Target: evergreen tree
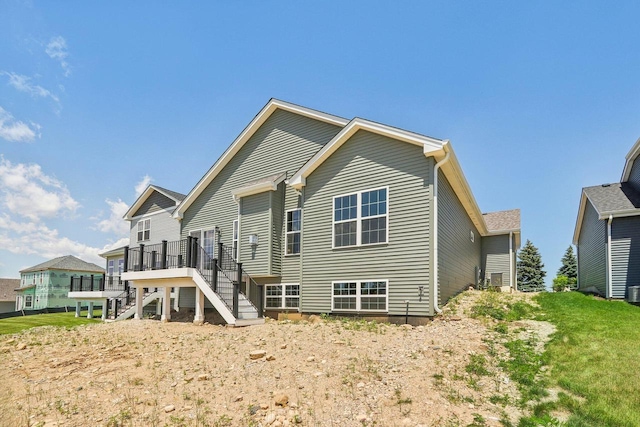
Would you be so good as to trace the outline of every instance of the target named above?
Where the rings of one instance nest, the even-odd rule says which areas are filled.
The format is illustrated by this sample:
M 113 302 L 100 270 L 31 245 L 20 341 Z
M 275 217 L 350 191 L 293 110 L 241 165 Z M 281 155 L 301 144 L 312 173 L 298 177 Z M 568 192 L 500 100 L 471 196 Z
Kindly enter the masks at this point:
M 527 241 L 523 248 L 519 251 L 517 265 L 518 289 L 525 292 L 531 292 L 544 291 L 545 289 L 544 279 L 547 273 L 541 269 L 545 266 L 541 261 L 541 257 L 537 248 L 528 240 Z
M 577 262 L 576 257 L 573 251 L 573 247 L 569 246 L 561 260 L 562 265 L 558 271 L 557 276 L 565 276 L 569 278 L 577 278 Z

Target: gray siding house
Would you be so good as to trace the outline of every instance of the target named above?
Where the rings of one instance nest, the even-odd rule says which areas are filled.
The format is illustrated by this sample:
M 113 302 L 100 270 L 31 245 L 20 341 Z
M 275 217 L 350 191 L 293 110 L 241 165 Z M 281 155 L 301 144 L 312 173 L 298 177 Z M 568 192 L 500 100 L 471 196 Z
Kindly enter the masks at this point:
M 578 269 L 578 284 L 580 291 L 593 292 L 607 298 L 622 299 L 629 299 L 629 286 L 640 286 L 640 159 L 640 138 L 628 153 L 620 182 L 583 188 L 573 240 L 577 247 Z
M 163 269 L 136 268 L 130 260 L 143 255 L 137 247 L 129 247 L 124 278 L 137 287 L 178 287 L 180 306 L 195 309 L 194 322 L 202 321 L 205 306 L 214 307 L 229 324 L 248 324 L 262 317 L 264 309 L 270 316 L 282 312 L 308 314 L 314 313 L 351 314 L 395 320 L 407 313 L 415 320 L 436 314 L 447 300 L 485 277 L 508 289 L 516 287 L 514 256 L 520 241 L 520 210 L 482 214 L 449 142 L 358 118 L 350 120 L 272 98 L 174 210 L 172 216 L 179 229 L 180 252 L 172 252 L 169 242 L 162 260 L 163 266 L 179 255 L 183 263 Z

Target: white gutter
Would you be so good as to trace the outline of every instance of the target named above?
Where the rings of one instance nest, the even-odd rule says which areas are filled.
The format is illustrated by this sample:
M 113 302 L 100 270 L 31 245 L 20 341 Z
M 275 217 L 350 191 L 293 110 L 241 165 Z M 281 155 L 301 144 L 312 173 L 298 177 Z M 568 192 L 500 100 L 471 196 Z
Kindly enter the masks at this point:
M 613 215 L 609 215 L 607 226 L 607 235 L 608 233 L 607 240 L 607 281 L 606 298 L 612 298 L 612 269 L 611 246 L 611 226 L 613 218 Z
M 434 209 L 434 219 L 433 223 L 434 227 L 433 242 L 434 252 L 433 269 L 434 267 L 433 306 L 436 313 L 441 313 L 442 311 L 438 306 L 438 290 L 439 286 L 438 261 L 438 171 L 442 165 L 448 161 L 451 153 L 445 149 L 445 155 L 443 159 L 436 163 L 434 167 L 434 195 L 433 199 Z
M 517 291 L 517 284 L 515 281 L 515 276 L 513 268 L 513 232 L 509 232 L 509 254 L 510 276 L 510 284 L 512 288 L 516 291 Z

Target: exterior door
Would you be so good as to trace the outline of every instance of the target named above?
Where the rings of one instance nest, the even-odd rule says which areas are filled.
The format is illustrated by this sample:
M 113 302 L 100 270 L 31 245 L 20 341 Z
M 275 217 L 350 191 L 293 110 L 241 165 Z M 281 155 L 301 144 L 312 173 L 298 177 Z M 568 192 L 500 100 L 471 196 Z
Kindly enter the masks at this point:
M 190 231 L 190 236 L 198 239 L 198 245 L 203 248 L 204 252 L 212 259 L 216 257 L 216 246 L 217 240 L 215 227 L 210 229 L 198 230 Z M 207 262 L 206 260 L 200 259 L 198 261 L 200 268 L 208 269 L 212 268 L 211 262 Z

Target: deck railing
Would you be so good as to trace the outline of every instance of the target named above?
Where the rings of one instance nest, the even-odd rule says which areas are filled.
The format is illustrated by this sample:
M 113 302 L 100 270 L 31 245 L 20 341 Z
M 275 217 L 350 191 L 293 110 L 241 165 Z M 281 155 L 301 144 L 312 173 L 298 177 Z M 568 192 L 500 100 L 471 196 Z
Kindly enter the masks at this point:
M 113 275 L 107 276 L 103 274 L 101 275 L 96 275 L 74 276 L 70 277 L 70 292 L 108 291 L 123 291 L 125 288 L 125 284 L 118 275 Z
M 249 295 L 247 299 L 256 309 L 262 318 L 262 286 L 258 285 L 242 267 L 242 263 L 237 263 L 232 254 L 232 250 L 221 243 L 211 253 L 200 246 L 197 238 L 189 236 L 185 239 L 171 242 L 163 241 L 159 244 L 149 245 L 142 244 L 137 247 L 125 247 L 124 259 L 125 271 L 142 271 L 188 267 L 197 269 L 208 284 L 220 297 L 237 319 L 240 294 Z

